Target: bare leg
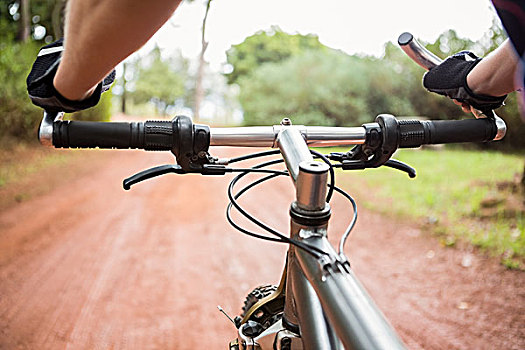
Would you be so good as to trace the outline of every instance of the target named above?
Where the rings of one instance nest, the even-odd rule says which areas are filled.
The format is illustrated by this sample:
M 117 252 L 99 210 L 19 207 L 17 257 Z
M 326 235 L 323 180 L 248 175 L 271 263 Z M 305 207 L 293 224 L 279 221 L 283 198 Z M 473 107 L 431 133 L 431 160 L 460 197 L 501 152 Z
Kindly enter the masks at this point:
M 96 86 L 118 63 L 145 44 L 150 37 L 168 20 L 182 0 L 157 0 L 153 1 L 135 0 L 70 0 L 66 16 L 65 39 L 65 50 L 61 62 L 54 80 L 54 86 L 61 95 L 72 100 L 80 100 L 88 96 Z

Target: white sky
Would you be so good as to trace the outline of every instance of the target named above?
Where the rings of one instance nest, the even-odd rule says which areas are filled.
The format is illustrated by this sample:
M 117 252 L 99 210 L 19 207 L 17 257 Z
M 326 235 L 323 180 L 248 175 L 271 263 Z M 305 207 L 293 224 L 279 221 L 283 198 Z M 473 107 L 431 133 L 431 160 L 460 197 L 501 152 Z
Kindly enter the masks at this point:
M 409 31 L 419 38 L 426 41 L 434 41 L 439 34 L 449 29 L 455 29 L 461 37 L 477 40 L 490 28 L 495 13 L 489 0 L 367 0 L 363 1 L 341 0 L 213 0 L 209 14 L 206 37 L 210 44 L 205 57 L 214 70 L 220 71 L 223 64 L 226 60 L 225 51 L 235 44 L 241 43 L 245 38 L 260 30 L 268 29 L 275 24 L 288 33 L 317 34 L 323 44 L 351 54 L 364 53 L 378 56 L 382 53 L 383 45 L 388 41 L 397 41 L 398 35 L 405 31 Z M 180 49 L 185 57 L 196 58 L 200 49 L 200 31 L 204 10 L 204 0 L 195 0 L 194 2 L 181 4 L 170 21 L 157 33 L 143 50 L 149 50 L 155 42 L 164 50 L 169 51 Z

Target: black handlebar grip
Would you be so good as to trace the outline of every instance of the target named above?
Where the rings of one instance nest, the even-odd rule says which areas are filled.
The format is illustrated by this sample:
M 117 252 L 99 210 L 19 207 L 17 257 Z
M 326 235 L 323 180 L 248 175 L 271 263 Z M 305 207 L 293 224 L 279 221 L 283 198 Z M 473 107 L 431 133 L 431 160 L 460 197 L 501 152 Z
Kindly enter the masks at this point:
M 424 144 L 440 144 L 470 142 L 486 142 L 494 140 L 497 133 L 497 128 L 494 119 L 484 118 L 478 119 L 426 121 L 413 120 L 399 120 L 399 148 L 405 148 L 418 147 Z
M 53 145 L 58 148 L 117 148 L 121 149 L 134 148 L 144 148 L 144 127 L 143 123 L 112 122 L 93 122 L 71 121 L 55 121 L 53 127 Z
M 135 148 L 149 150 L 171 150 L 175 144 L 174 129 L 174 124 L 170 121 L 124 122 L 93 122 L 71 121 L 55 121 L 53 128 L 53 145 L 58 148 L 113 148 L 124 149 Z

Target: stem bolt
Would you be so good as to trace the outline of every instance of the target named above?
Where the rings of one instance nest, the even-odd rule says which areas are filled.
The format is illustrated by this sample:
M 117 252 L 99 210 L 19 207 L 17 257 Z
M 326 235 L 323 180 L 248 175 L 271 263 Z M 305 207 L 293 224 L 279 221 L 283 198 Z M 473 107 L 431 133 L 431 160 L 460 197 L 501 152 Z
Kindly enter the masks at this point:
M 288 118 L 283 118 L 280 124 L 283 126 L 290 126 L 292 125 L 292 121 Z

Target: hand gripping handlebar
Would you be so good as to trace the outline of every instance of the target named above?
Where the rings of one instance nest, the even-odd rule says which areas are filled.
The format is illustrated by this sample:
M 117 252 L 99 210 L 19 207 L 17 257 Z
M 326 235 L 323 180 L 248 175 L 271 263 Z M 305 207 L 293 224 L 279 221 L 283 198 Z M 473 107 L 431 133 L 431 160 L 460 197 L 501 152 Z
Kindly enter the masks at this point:
M 402 49 L 409 57 L 426 70 L 429 70 L 442 63 L 442 59 L 438 57 L 428 50 L 415 39 L 411 33 L 405 32 L 400 35 L 398 39 L 398 43 Z M 506 135 L 506 125 L 504 121 L 493 112 L 494 117 L 494 121 L 497 132 L 494 140 L 500 140 Z M 484 118 L 488 117 L 478 110 L 472 110 L 476 118 Z
M 167 150 L 174 153 L 181 168 L 186 172 L 199 169 L 209 161 L 207 151 L 210 146 L 276 147 L 276 141 L 282 125 L 254 127 L 220 128 L 210 128 L 204 125 L 193 124 L 190 118 L 179 116 L 170 121 L 120 122 L 96 122 L 62 121 L 63 113 L 45 113 L 39 131 L 39 140 L 44 145 L 65 148 L 133 148 L 149 150 Z M 369 153 L 382 153 L 381 161 L 374 162 L 375 166 L 381 165 L 397 148 L 418 147 L 424 144 L 432 144 L 466 142 L 484 142 L 502 139 L 506 131 L 505 122 L 494 114 L 494 118 L 486 118 L 462 120 L 427 121 L 421 120 L 398 120 L 391 116 L 380 115 L 374 123 L 365 124 L 360 127 L 332 127 L 288 126 L 298 129 L 303 137 L 310 146 L 330 146 L 363 145 L 364 158 Z M 410 57 L 424 68 L 429 69 L 439 64 L 441 60 L 418 43 L 410 33 L 403 33 L 398 40 L 401 47 Z M 196 165 L 196 169 L 191 168 Z

